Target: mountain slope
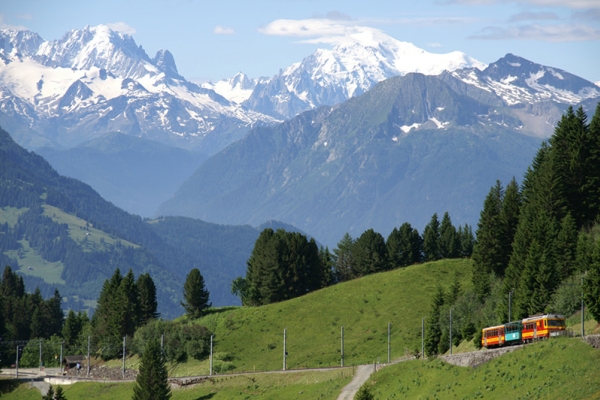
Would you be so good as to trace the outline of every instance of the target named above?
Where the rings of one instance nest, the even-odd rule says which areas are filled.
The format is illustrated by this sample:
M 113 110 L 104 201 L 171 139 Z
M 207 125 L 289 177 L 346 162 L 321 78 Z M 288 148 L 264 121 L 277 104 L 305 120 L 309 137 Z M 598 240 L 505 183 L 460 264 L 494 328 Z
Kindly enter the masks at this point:
M 484 196 L 497 178 L 506 182 L 514 176 L 520 178 L 540 143 L 539 139 L 520 134 L 521 121 L 507 107 L 495 107 L 458 93 L 438 77 L 410 74 L 382 82 L 365 94 L 333 108 L 324 107 L 304 113 L 276 127 L 255 129 L 245 138 L 207 160 L 170 200 L 162 205 L 158 212 L 162 215 L 184 215 L 222 223 L 255 223 L 268 219 L 282 220 L 313 234 L 331 247 L 348 231 L 355 237 L 370 227 L 386 235 L 394 228 L 407 220 L 421 230 L 433 213 L 449 211 L 455 222 L 475 224 Z
M 205 155 L 194 153 L 184 149 L 167 146 L 151 141 L 118 133 L 111 133 L 66 150 L 58 150 L 46 147 L 37 150 L 60 174 L 78 179 L 92 186 L 102 197 L 129 212 L 148 217 L 152 215 L 160 204 L 170 198 L 187 177 L 206 159 Z
M 0 246 L 1 260 L 8 263 L 22 274 L 29 290 L 39 286 L 45 296 L 56 286 L 67 299 L 66 306 L 76 309 L 88 308 L 96 298 L 104 281 L 118 268 L 124 273 L 131 268 L 136 275 L 146 271 L 152 275 L 158 289 L 159 310 L 166 319 L 181 315 L 182 285 L 191 268 L 199 268 L 203 275 L 214 306 L 236 304 L 240 301 L 230 294 L 230 282 L 245 271 L 245 264 L 260 230 L 249 227 L 230 227 L 211 224 L 196 220 L 167 218 L 156 221 L 145 221 L 118 208 L 103 199 L 88 186 L 74 179 L 61 176 L 41 157 L 18 146 L 5 131 L 0 129 Z
M 71 147 L 109 132 L 120 132 L 186 148 L 201 148 L 208 153 L 215 152 L 244 135 L 250 125 L 274 123 L 274 119 L 246 109 L 225 99 L 212 90 L 203 88 L 186 80 L 178 73 L 174 58 L 168 50 L 160 50 L 153 59 L 129 35 L 113 31 L 105 25 L 72 30 L 56 41 L 45 41 L 35 33 L 8 29 L 0 30 L 0 73 L 1 101 L 7 105 L 0 114 L 0 124 L 11 127 L 17 141 L 31 149 L 44 146 Z M 21 121 L 14 121 L 15 114 Z
M 401 42 L 378 31 L 367 31 L 361 33 L 348 35 L 345 42 L 337 45 L 331 49 L 319 49 L 301 61 L 292 65 L 266 82 L 258 82 L 251 95 L 244 103 L 248 108 L 279 118 L 290 118 L 304 111 L 323 105 L 333 105 L 344 102 L 348 99 L 362 94 L 379 82 L 394 76 L 415 72 L 431 75 L 436 75 L 446 70 L 452 71 L 459 68 L 469 67 L 484 68 L 484 64 L 460 52 L 441 54 L 429 53 L 407 42 Z

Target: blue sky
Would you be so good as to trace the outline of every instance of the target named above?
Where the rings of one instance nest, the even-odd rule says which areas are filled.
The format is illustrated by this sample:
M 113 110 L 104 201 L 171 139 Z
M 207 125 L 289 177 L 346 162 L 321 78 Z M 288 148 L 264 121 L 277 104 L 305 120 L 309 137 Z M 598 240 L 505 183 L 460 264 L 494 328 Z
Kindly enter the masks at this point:
M 131 34 L 151 57 L 161 48 L 170 50 L 174 55 L 180 74 L 192 80 L 220 80 L 241 71 L 252 77 L 271 76 L 292 63 L 300 60 L 318 47 L 329 47 L 346 32 L 364 29 L 378 29 L 399 40 L 411 42 L 429 52 L 442 53 L 459 50 L 485 63 L 493 62 L 507 53 L 512 53 L 542 64 L 560 68 L 593 81 L 600 81 L 600 0 L 407 0 L 338 1 L 326 0 L 108 0 L 95 1 L 74 0 L 0 0 L 0 28 L 30 29 L 48 40 L 58 39 L 67 31 L 88 25 L 109 24 L 114 28 Z

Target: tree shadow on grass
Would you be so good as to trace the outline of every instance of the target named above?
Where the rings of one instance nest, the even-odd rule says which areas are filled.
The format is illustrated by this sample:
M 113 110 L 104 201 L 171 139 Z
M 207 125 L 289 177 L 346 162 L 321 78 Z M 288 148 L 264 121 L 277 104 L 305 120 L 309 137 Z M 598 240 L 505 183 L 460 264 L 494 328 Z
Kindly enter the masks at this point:
M 208 400 L 213 398 L 215 394 L 216 393 L 211 393 L 197 398 L 194 400 Z
M 24 383 L 23 381 L 14 379 L 3 379 L 1 380 L 0 381 L 0 395 L 9 393 L 15 390 L 20 384 Z

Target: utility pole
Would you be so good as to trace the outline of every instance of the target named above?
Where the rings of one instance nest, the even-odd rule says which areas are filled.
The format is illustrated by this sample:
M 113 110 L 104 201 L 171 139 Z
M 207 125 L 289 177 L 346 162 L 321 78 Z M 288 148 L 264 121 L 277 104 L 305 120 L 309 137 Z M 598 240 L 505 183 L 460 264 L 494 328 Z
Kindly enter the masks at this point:
M 284 329 L 283 346 L 283 369 L 285 372 L 286 368 L 286 359 L 287 355 L 286 344 L 286 334 L 287 328 Z
M 92 337 L 88 336 L 88 340 L 87 355 L 87 376 L 89 376 L 90 372 L 90 338 Z
M 510 323 L 512 320 L 512 314 L 511 310 L 512 302 L 512 296 L 513 290 L 509 291 L 509 303 L 508 322 Z
M 342 325 L 341 330 L 341 367 L 344 367 L 344 328 Z
M 424 322 L 425 318 L 422 318 L 422 345 L 421 358 L 424 359 Z
M 212 376 L 213 372 L 213 336 L 215 335 L 211 335 L 210 340 L 210 360 L 209 371 L 209 375 Z
M 42 358 L 42 342 L 40 338 L 39 343 L 39 369 L 41 372 L 42 368 L 42 363 L 43 365 Z
M 391 323 L 388 323 L 388 354 L 387 363 L 389 364 L 391 360 Z
M 450 355 L 452 355 L 452 307 L 450 310 L 450 326 L 449 330 L 450 346 Z
M 126 352 L 126 336 L 124 336 L 123 341 L 123 360 L 122 375 L 123 379 L 125 379 L 125 375 L 126 369 L 125 370 Z
M 64 341 L 61 341 L 60 359 L 60 373 L 62 376 L 63 368 L 63 349 Z
M 19 359 L 19 345 L 17 345 L 16 350 L 17 348 L 16 355 L 16 378 L 18 378 Z
M 161 334 L 161 358 L 165 359 L 164 358 L 164 334 Z
M 584 320 L 585 322 L 584 315 L 584 300 L 583 285 L 584 281 L 583 280 L 583 275 L 581 278 L 581 304 L 581 337 L 583 338 L 585 337 Z

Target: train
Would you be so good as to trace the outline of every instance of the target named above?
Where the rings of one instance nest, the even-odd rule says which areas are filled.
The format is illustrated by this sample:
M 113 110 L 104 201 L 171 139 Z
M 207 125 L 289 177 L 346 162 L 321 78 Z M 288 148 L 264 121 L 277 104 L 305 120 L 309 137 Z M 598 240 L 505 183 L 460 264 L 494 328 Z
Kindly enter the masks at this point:
M 500 325 L 489 327 L 482 329 L 482 347 L 490 348 L 528 343 L 538 339 L 543 339 L 566 334 L 566 325 L 564 315 L 556 314 L 544 314 L 529 317 L 519 321 L 515 321 Z

